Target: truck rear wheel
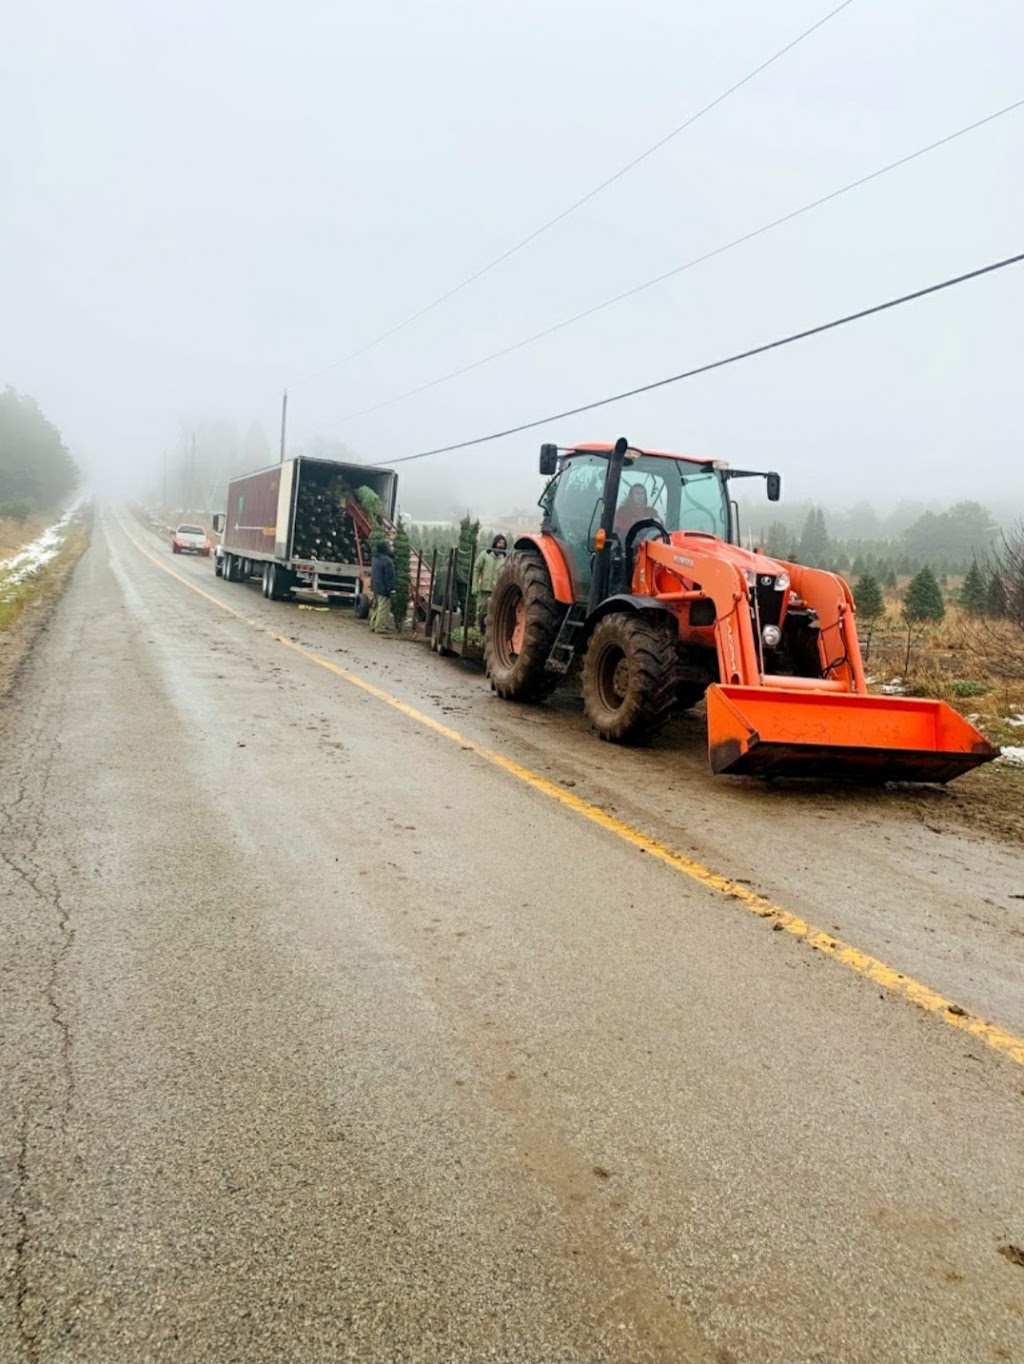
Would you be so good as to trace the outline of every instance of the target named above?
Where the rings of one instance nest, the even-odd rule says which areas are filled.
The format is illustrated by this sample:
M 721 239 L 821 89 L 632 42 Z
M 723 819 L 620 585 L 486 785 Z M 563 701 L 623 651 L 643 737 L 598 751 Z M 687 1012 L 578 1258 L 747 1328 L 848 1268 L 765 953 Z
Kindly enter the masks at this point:
M 602 740 L 621 743 L 641 743 L 662 729 L 677 705 L 677 639 L 672 624 L 620 611 L 602 618 L 592 632 L 583 665 L 582 688 L 585 711 Z
M 548 568 L 538 554 L 517 552 L 510 557 L 499 573 L 489 603 L 485 640 L 485 658 L 487 671 L 497 694 L 505 699 L 524 701 L 540 701 L 552 693 L 559 681 L 558 674 L 546 671 L 545 664 L 558 633 L 566 608 L 555 599 Z
M 264 564 L 263 595 L 271 600 L 278 601 L 290 600 L 293 581 L 293 575 L 286 569 L 275 563 L 271 562 Z
M 221 575 L 223 580 L 227 582 L 233 582 L 237 580 L 234 556 L 229 553 L 225 553 L 222 557 L 222 564 Z

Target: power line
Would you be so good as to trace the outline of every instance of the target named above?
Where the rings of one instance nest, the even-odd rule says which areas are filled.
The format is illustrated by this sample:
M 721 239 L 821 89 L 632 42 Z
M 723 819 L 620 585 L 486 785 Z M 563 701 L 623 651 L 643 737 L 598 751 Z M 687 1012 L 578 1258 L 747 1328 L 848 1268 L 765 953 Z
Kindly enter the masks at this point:
M 352 421 L 392 406 L 473 371 L 558 332 L 769 232 L 942 147 L 1024 106 L 1024 100 L 1019 100 L 839 188 L 661 274 L 468 364 L 380 402 L 346 415 L 341 422 Z
M 688 118 L 588 192 L 499 255 L 429 303 L 335 362 L 304 376 L 307 381 L 319 377 L 354 360 L 420 319 L 468 287 L 568 217 L 655 153 L 783 57 L 851 4 L 854 0 L 843 0 L 837 6 Z
M 588 403 L 479 437 L 392 460 L 393 465 L 470 448 L 571 417 L 695 377 L 836 329 L 990 274 L 1024 261 L 1024 252 L 829 321 L 668 377 Z

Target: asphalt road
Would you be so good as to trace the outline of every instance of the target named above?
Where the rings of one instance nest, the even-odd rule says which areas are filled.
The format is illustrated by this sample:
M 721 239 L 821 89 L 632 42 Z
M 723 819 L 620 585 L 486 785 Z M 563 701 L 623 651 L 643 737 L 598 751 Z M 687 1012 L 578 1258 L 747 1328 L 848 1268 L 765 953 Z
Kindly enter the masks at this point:
M 1017 1034 L 1024 1032 L 1024 852 L 933 823 L 940 793 L 909 800 L 832 790 L 773 789 L 708 778 L 692 718 L 645 754 L 608 748 L 588 736 L 573 698 L 530 712 L 495 701 L 480 676 L 406 641 L 375 639 L 349 617 L 263 601 L 256 588 L 219 582 L 205 561 L 180 561 L 140 526 L 106 515 L 0 720 L 0 1361 L 629 1360 L 1024 1360 L 1024 1270 L 1005 1247 L 1024 1247 L 1024 1064 L 749 911 L 746 904 L 552 796 L 559 789 L 786 908 Z

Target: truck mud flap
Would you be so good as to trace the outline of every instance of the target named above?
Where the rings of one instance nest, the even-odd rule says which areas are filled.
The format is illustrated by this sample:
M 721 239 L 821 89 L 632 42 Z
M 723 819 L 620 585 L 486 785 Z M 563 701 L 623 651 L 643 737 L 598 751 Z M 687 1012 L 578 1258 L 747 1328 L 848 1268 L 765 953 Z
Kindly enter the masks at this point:
M 999 751 L 949 705 L 935 700 L 737 686 L 715 685 L 707 691 L 709 759 L 715 774 L 834 778 L 881 782 L 892 781 L 944 783 L 998 756 Z

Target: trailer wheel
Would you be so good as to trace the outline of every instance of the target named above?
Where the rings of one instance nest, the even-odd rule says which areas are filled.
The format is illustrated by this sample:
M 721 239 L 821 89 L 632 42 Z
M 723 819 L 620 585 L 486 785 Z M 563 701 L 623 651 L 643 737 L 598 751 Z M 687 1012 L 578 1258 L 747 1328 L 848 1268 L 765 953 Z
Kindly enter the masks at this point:
M 452 651 L 444 644 L 442 626 L 443 612 L 437 612 L 434 616 L 431 624 L 430 639 L 431 649 L 443 657 L 451 657 Z M 456 616 L 453 616 L 453 623 Z
M 669 623 L 619 611 L 603 618 L 592 631 L 583 665 L 582 690 L 586 714 L 603 740 L 622 743 L 642 743 L 665 725 L 677 705 L 677 639 Z
M 229 553 L 223 554 L 223 561 L 221 573 L 222 579 L 227 582 L 232 582 L 236 581 L 236 573 L 233 556 Z
M 538 554 L 518 552 L 510 557 L 499 573 L 490 599 L 485 634 L 485 659 L 487 672 L 498 695 L 505 699 L 530 702 L 542 700 L 553 692 L 559 681 L 559 674 L 546 671 L 545 665 L 559 630 L 566 608 L 555 599 L 548 568 Z
M 368 595 L 364 593 L 357 593 L 353 605 L 353 611 L 355 618 L 362 620 L 368 619 L 370 612 L 370 600 Z

